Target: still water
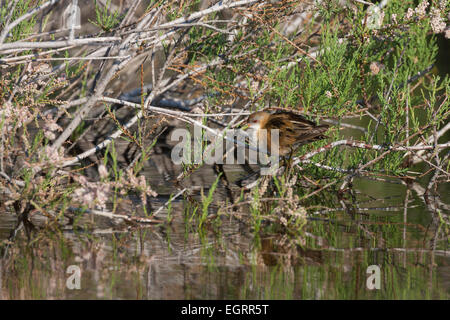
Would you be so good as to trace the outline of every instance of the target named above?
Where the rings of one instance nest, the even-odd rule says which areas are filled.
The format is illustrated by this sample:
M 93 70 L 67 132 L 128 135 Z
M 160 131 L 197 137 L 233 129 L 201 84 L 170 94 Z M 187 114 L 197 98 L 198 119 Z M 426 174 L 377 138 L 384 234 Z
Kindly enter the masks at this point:
M 270 222 L 257 232 L 240 220 L 228 215 L 207 221 L 202 228 L 194 227 L 187 201 L 181 197 L 173 201 L 170 210 L 164 209 L 159 217 L 162 222 L 156 225 L 138 226 L 113 223 L 107 219 L 89 216 L 80 219 L 74 229 L 70 223 L 58 228 L 46 225 L 43 217 L 33 216 L 32 221 L 39 226 L 38 230 L 19 230 L 12 244 L 5 243 L 17 223 L 16 216 L 5 213 L 0 214 L 0 240 L 4 242 L 0 267 L 0 298 L 5 299 L 448 299 L 450 295 L 450 255 L 447 225 L 441 223 L 438 217 L 419 195 L 422 187 L 418 184 L 407 186 L 395 180 L 377 181 L 359 178 L 354 185 L 354 198 L 341 200 L 332 192 L 322 194 L 320 198 L 311 200 L 308 220 L 301 242 L 289 235 L 271 230 Z M 367 268 L 372 265 L 380 266 L 379 289 L 369 290 Z M 207 185 L 216 178 L 206 166 L 195 173 L 190 183 L 201 181 Z M 170 193 L 159 174 L 150 168 L 145 172 L 159 188 L 159 194 Z M 80 267 L 80 289 L 73 288 L 72 274 L 67 272 L 69 266 Z M 448 195 L 438 201 L 449 202 L 448 186 L 443 185 L 441 194 Z M 156 209 L 168 200 L 162 197 L 150 204 Z M 216 191 L 218 200 L 226 193 L 220 184 Z M 208 210 L 211 217 L 216 214 L 220 206 L 213 206 Z

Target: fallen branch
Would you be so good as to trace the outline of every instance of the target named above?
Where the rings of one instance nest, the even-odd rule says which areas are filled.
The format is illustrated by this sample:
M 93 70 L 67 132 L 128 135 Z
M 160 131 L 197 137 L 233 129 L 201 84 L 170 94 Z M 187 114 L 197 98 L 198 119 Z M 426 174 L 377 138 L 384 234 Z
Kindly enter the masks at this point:
M 83 211 L 85 212 L 93 215 L 105 217 L 111 219 L 116 219 L 123 220 L 128 222 L 137 223 L 150 224 L 154 224 L 163 223 L 163 221 L 161 220 L 151 218 L 141 217 L 131 216 L 123 214 L 115 214 L 111 212 L 92 209 L 92 210 L 88 209 Z M 81 211 L 80 209 L 76 208 L 68 208 L 72 211 Z
M 0 45 L 0 52 L 8 50 L 14 50 L 21 49 L 19 50 L 33 49 L 42 48 L 40 49 L 56 48 L 60 48 L 70 46 L 95 45 L 105 45 L 113 43 L 116 43 L 122 39 L 119 37 L 97 37 L 95 38 L 91 38 L 68 40 L 49 41 L 35 42 L 27 42 L 19 41 Z
M 385 146 L 370 144 L 364 142 L 351 140 L 340 140 L 331 143 L 325 146 L 310 152 L 294 160 L 294 165 L 308 159 L 320 153 L 324 152 L 333 148 L 339 146 L 343 145 L 356 148 L 360 148 L 369 150 L 384 151 L 410 151 L 429 150 L 433 150 L 434 146 L 421 145 L 415 146 Z M 435 146 L 439 149 L 444 149 L 450 147 L 450 142 L 442 144 Z

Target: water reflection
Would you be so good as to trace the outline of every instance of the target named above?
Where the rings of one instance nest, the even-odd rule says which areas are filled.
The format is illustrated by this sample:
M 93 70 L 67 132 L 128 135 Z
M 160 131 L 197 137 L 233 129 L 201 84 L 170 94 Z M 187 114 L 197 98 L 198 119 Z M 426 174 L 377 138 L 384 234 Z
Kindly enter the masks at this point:
M 209 223 L 200 231 L 186 224 L 189 215 L 184 200 L 173 202 L 173 222 L 169 224 L 140 227 L 121 225 L 114 226 L 98 223 L 89 225 L 90 217 L 73 228 L 69 225 L 60 230 L 49 225 L 31 233 L 29 240 L 24 232 L 19 232 L 0 263 L 0 298 L 5 299 L 449 299 L 450 257 L 447 240 L 439 231 L 442 226 L 435 223 L 419 200 L 410 191 L 406 203 L 413 207 L 406 210 L 400 208 L 383 211 L 378 207 L 402 204 L 402 187 L 397 187 L 398 197 L 363 202 L 365 185 L 362 181 L 357 197 L 360 201 L 351 215 L 345 209 L 318 212 L 307 224 L 303 246 L 289 235 L 271 232 L 270 222 L 259 233 L 231 217 L 222 217 L 220 229 Z M 381 266 L 381 290 L 367 290 L 367 266 L 375 264 Z M 82 270 L 80 290 L 67 290 L 66 283 L 69 276 L 66 272 L 68 265 L 78 265 Z M 15 220 L 10 215 L 1 215 L 1 240 L 6 241 L 8 232 L 15 226 Z M 385 184 L 371 182 L 372 188 L 376 189 Z

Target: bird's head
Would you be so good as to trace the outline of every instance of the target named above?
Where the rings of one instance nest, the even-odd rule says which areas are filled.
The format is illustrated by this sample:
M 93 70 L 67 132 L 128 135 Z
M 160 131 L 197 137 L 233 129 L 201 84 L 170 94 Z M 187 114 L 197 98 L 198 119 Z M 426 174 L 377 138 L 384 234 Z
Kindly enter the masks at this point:
M 262 125 L 267 119 L 270 115 L 268 112 L 263 111 L 259 111 L 250 115 L 247 120 L 248 127 L 256 130 L 261 129 Z

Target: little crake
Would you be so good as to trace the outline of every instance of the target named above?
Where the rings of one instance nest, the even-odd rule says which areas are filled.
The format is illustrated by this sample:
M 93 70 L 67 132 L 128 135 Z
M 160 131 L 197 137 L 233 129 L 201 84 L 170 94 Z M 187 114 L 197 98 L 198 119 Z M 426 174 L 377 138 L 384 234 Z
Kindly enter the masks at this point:
M 328 125 L 318 125 L 302 116 L 292 112 L 286 111 L 278 111 L 274 113 L 270 113 L 266 111 L 259 111 L 250 115 L 247 120 L 248 126 L 252 130 L 255 141 L 259 141 L 265 138 L 262 128 L 263 129 L 267 130 L 267 150 L 272 150 L 271 131 L 273 129 L 279 129 L 279 139 L 278 154 L 281 156 L 285 156 L 290 154 L 302 145 L 326 138 L 324 134 L 328 129 Z

